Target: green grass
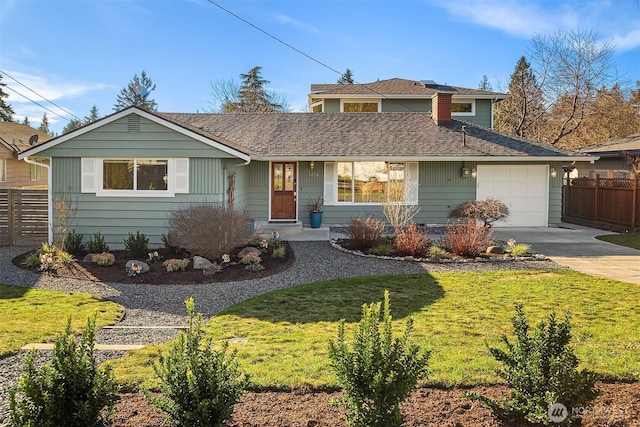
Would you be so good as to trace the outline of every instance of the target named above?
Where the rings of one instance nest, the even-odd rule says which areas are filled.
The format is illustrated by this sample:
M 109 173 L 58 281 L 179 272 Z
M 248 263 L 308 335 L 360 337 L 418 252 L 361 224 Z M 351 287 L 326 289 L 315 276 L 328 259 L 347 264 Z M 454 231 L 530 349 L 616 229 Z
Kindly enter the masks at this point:
M 640 233 L 626 233 L 622 234 L 616 234 L 608 235 L 596 236 L 596 239 L 635 249 L 640 249 Z
M 231 340 L 231 346 L 238 349 L 241 368 L 250 375 L 254 388 L 320 388 L 337 386 L 327 355 L 327 340 L 336 337 L 338 320 L 345 317 L 351 332 L 360 318 L 362 304 L 382 300 L 385 288 L 391 292 L 391 311 L 396 325 L 394 331 L 400 333 L 408 316 L 414 316 L 414 337 L 421 345 L 433 350 L 428 383 L 446 386 L 488 384 L 499 381 L 493 370 L 498 366 L 488 353 L 485 344 L 500 345 L 499 336 L 504 333 L 512 335 L 510 320 L 515 313 L 514 304 L 522 301 L 530 323 L 534 325 L 554 310 L 563 316 L 566 309 L 572 313 L 573 345 L 583 365 L 608 377 L 622 379 L 640 379 L 640 286 L 598 278 L 571 271 L 562 270 L 477 273 L 450 273 L 384 276 L 328 281 L 273 292 L 231 307 L 208 321 L 204 330 L 217 340 Z M 158 350 L 166 351 L 170 345 L 164 344 L 129 353 L 115 364 L 117 381 L 128 387 L 157 387 L 152 365 Z
M 67 294 L 59 291 L 51 291 L 9 286 L 0 284 L 0 317 L 2 324 L 0 331 L 0 357 L 18 350 L 26 344 L 50 342 L 56 336 L 64 331 L 68 317 L 72 317 L 72 329 L 78 333 L 84 328 L 87 317 L 97 312 L 97 327 L 113 324 L 120 318 L 124 308 L 116 303 L 101 300 L 84 293 Z

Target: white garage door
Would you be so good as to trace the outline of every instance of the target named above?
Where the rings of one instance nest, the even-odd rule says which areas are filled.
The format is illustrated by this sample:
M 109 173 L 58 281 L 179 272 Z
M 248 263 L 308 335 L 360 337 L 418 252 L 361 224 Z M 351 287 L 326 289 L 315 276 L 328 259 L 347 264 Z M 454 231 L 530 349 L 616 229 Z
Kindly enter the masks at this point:
M 484 200 L 488 198 L 500 200 L 508 206 L 510 214 L 505 221 L 499 221 L 495 223 L 495 227 L 508 226 L 544 226 L 548 226 L 548 197 L 549 185 L 548 178 L 549 170 L 547 165 L 512 166 L 478 165 L 477 172 L 477 191 L 476 196 L 477 200 Z

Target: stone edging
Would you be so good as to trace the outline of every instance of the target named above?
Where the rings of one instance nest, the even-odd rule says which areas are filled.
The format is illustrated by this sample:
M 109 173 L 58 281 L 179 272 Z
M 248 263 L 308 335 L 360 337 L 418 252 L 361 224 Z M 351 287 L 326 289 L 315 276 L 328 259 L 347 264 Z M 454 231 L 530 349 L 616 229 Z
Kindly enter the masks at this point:
M 458 259 L 438 258 L 416 258 L 412 256 L 398 257 L 384 256 L 368 254 L 355 250 L 350 250 L 345 248 L 338 244 L 337 239 L 330 239 L 330 244 L 335 248 L 342 252 L 363 257 L 374 258 L 386 260 L 431 263 L 454 263 L 499 263 L 525 261 L 546 261 L 550 259 L 542 254 L 534 254 L 530 256 L 522 257 L 512 257 L 505 253 L 502 257 L 493 257 L 489 258 L 477 257 L 473 259 L 469 258 Z

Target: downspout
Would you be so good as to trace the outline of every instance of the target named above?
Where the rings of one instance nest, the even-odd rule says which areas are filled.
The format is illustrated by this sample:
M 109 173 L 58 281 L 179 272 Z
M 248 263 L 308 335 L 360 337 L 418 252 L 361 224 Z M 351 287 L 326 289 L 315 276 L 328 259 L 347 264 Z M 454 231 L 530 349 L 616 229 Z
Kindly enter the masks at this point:
M 48 219 L 48 244 L 52 245 L 53 241 L 53 218 L 52 195 L 52 174 L 50 166 L 46 164 L 37 162 L 26 157 L 23 160 L 27 163 L 43 167 L 47 169 L 47 189 Z
M 240 163 L 227 166 L 223 168 L 224 176 L 224 182 L 228 185 L 227 175 L 227 171 L 232 168 L 247 166 L 251 163 L 251 159 L 250 159 L 245 162 Z M 226 191 L 224 191 L 223 194 L 223 205 L 227 202 L 226 197 Z

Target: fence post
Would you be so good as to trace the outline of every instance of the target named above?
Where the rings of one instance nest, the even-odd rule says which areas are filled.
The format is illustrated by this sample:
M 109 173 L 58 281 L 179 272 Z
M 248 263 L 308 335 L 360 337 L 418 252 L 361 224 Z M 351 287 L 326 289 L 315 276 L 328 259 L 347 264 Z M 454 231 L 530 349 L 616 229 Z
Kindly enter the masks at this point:
M 15 189 L 11 188 L 12 189 L 8 189 L 7 196 L 8 221 L 8 238 L 10 246 L 15 244 L 15 227 L 14 227 L 16 219 L 15 216 L 16 212 L 15 211 Z
M 597 221 L 598 219 L 598 192 L 600 175 L 596 174 L 594 185 L 595 185 L 594 198 L 595 202 L 594 211 L 594 220 Z
M 636 174 L 632 174 L 633 185 L 632 206 L 632 212 L 631 229 L 635 228 L 636 224 L 637 212 L 637 205 L 638 181 L 637 176 L 634 175 Z

